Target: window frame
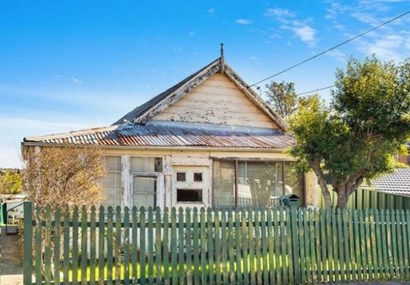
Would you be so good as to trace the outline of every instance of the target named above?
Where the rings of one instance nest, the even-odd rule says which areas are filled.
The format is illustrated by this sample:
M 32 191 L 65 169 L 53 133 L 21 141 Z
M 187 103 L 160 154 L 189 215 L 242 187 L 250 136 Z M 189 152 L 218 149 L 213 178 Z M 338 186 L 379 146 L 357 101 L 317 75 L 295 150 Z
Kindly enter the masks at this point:
M 285 163 L 296 162 L 288 159 L 268 159 L 246 158 L 223 158 L 225 159 L 217 158 L 213 158 L 213 162 L 217 161 L 222 162 L 232 162 L 234 170 L 234 185 L 233 183 L 234 189 L 233 193 L 234 195 L 234 203 L 233 207 L 238 209 L 239 179 L 239 163 L 243 162 L 258 163 L 281 163 L 282 172 L 282 192 L 285 196 L 285 187 L 286 183 L 285 178 L 286 177 L 285 172 Z M 306 178 L 304 174 L 302 176 L 302 197 L 300 197 L 302 200 L 302 205 L 305 205 L 306 201 Z M 214 208 L 215 202 L 215 186 L 212 182 L 212 205 Z

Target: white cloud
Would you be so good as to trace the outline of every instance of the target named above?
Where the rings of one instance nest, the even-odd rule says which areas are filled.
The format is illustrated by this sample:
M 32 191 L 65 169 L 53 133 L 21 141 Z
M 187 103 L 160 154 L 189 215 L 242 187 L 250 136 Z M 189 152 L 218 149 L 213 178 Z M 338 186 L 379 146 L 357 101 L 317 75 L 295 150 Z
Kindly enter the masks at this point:
M 314 44 L 316 40 L 315 37 L 316 33 L 317 33 L 315 29 L 306 24 L 296 24 L 291 28 L 295 35 L 297 36 L 301 39 L 300 40 L 308 44 L 312 45 Z
M 172 51 L 175 52 L 181 52 L 184 50 L 182 48 L 178 47 L 175 48 L 174 47 Z
M 193 36 L 197 34 L 194 32 L 189 32 L 188 34 L 189 36 Z
M 376 56 L 385 60 L 389 60 L 393 59 L 399 61 L 403 60 L 410 52 L 410 42 L 409 38 L 410 36 L 410 32 L 406 36 L 397 34 L 386 35 L 374 40 L 370 41 L 362 41 L 358 47 L 360 51 L 367 55 L 375 54 Z
M 376 16 L 369 13 L 359 12 L 354 12 L 350 14 L 352 17 L 363 23 L 368 24 L 372 26 L 377 26 L 379 23 L 380 25 L 380 19 L 376 17 Z
M 295 36 L 305 43 L 309 45 L 309 46 L 313 46 L 316 42 L 316 37 L 317 31 L 311 26 L 312 18 L 304 19 L 299 19 L 301 20 L 296 19 L 296 13 L 292 11 L 287 9 L 275 8 L 270 8 L 265 11 L 265 15 L 274 19 L 280 23 L 279 29 L 284 30 L 289 30 L 293 32 Z M 278 37 L 277 31 L 273 37 Z
M 81 80 L 76 77 L 71 77 L 70 79 L 73 83 L 78 84 L 83 84 L 83 81 Z
M 343 1 L 332 0 L 327 2 L 329 6 L 326 17 L 333 25 L 334 29 L 341 32 L 341 36 L 345 39 L 351 38 L 359 33 L 376 26 L 386 21 L 396 15 L 393 11 L 394 3 L 403 2 L 409 2 L 409 0 L 360 0 L 348 6 L 339 3 Z M 393 60 L 400 61 L 407 57 L 410 53 L 409 43 L 410 32 L 408 32 L 408 28 L 410 21 L 409 17 L 403 17 L 380 28 L 354 41 L 349 45 L 365 56 L 374 54 L 378 57 L 384 60 Z
M 340 62 L 344 64 L 346 63 L 347 58 L 346 54 L 338 50 L 333 50 L 328 52 L 325 54 L 336 59 Z
M 80 85 L 84 83 L 82 80 L 77 77 L 73 76 L 65 76 L 60 74 L 56 74 L 55 77 L 64 81 L 76 84 L 76 85 Z
M 211 8 L 207 10 L 208 17 L 209 16 L 213 16 L 215 12 L 215 8 Z
M 268 16 L 272 16 L 276 18 L 277 19 L 289 18 L 293 18 L 296 16 L 295 13 L 287 9 L 275 8 L 270 8 L 266 10 L 265 15 Z
M 238 19 L 234 22 L 237 24 L 244 25 L 249 25 L 253 22 L 251 20 L 245 19 Z

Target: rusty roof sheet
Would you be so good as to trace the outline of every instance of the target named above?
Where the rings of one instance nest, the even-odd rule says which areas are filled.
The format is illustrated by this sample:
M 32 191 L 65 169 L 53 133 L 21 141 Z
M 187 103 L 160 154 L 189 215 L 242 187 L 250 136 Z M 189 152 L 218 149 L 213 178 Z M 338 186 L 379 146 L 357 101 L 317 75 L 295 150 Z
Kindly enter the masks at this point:
M 45 144 L 62 144 L 85 145 L 116 146 L 153 147 L 196 147 L 219 148 L 229 148 L 282 149 L 288 148 L 294 144 L 294 139 L 289 135 L 272 130 L 263 129 L 261 130 L 235 128 L 237 129 L 216 127 L 217 128 L 177 125 L 164 125 L 151 123 L 146 125 L 132 124 L 121 125 L 77 131 L 61 134 L 36 137 L 30 137 L 24 138 L 24 143 Z

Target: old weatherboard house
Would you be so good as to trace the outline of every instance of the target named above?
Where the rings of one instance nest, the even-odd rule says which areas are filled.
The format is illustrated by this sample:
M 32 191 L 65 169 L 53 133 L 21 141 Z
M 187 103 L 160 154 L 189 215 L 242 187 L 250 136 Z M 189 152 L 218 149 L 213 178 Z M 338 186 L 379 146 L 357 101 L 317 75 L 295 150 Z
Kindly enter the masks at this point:
M 294 142 L 291 136 L 287 135 L 284 122 L 240 77 L 225 61 L 222 50 L 220 57 L 162 93 L 128 113 L 111 126 L 77 131 L 61 134 L 24 138 L 23 147 L 32 146 L 42 147 L 71 144 L 76 145 L 100 145 L 103 149 L 108 174 L 103 181 L 103 188 L 107 198 L 105 204 L 112 205 L 166 207 L 182 206 L 229 207 L 252 206 L 270 206 L 277 203 L 279 197 L 292 192 L 302 198 L 302 205 L 313 205 L 317 204 L 311 191 L 316 182 L 313 175 L 297 173 L 293 169 L 293 160 L 286 151 Z

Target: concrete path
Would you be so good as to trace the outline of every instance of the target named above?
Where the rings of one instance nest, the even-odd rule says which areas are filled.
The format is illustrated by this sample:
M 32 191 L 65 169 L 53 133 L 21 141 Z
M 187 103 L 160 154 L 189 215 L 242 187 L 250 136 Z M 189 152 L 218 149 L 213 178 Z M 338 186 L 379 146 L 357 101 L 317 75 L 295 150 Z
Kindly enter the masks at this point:
M 1 241 L 0 254 L 0 285 L 23 285 L 23 269 L 20 260 L 18 245 L 18 235 L 0 235 Z

